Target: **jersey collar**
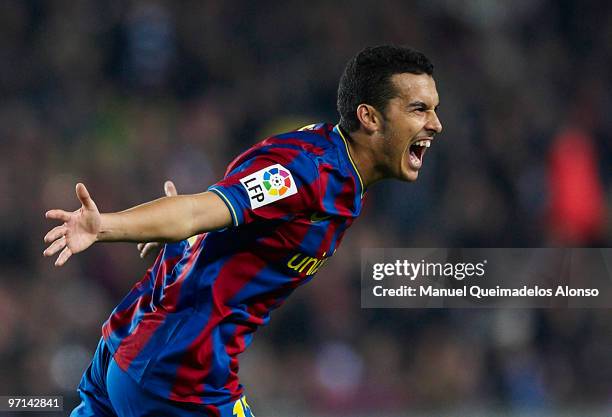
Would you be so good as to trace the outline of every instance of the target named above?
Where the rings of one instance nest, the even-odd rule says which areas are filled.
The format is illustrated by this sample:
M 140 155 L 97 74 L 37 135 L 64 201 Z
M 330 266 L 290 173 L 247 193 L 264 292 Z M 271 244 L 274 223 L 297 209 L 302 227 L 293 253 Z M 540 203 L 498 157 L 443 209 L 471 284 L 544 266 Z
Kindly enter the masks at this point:
M 333 131 L 339 135 L 342 140 L 344 144 L 344 148 L 346 152 L 346 155 L 355 173 L 359 183 L 360 187 L 360 194 L 362 198 L 366 190 L 361 176 L 357 167 L 351 155 L 349 147 L 347 138 L 350 137 L 348 134 L 343 131 L 341 127 L 338 124 L 334 126 Z

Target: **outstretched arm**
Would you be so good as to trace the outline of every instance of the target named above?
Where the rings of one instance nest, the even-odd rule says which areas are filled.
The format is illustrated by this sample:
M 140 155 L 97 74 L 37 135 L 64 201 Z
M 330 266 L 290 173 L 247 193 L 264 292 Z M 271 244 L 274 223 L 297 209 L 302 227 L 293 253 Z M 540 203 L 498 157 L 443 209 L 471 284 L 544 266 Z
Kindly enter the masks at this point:
M 81 203 L 81 208 L 73 212 L 61 210 L 51 210 L 46 213 L 47 218 L 61 220 L 63 224 L 54 228 L 45 236 L 44 241 L 52 244 L 42 253 L 46 256 L 52 256 L 62 250 L 54 264 L 61 267 L 73 254 L 83 251 L 97 241 L 116 241 L 137 242 L 158 241 L 162 242 L 179 241 L 197 234 L 230 226 L 232 222 L 231 215 L 225 203 L 215 193 L 207 192 L 198 194 L 164 197 L 121 212 L 101 214 L 84 185 L 80 183 L 76 185 L 76 194 Z
M 151 253 L 159 248 L 161 244 L 160 242 L 141 242 L 137 244 L 137 249 L 140 255 L 140 258 L 143 258 L 150 253 Z M 169 180 L 164 182 L 164 191 L 166 196 L 176 196 L 178 193 L 176 187 L 172 181 Z

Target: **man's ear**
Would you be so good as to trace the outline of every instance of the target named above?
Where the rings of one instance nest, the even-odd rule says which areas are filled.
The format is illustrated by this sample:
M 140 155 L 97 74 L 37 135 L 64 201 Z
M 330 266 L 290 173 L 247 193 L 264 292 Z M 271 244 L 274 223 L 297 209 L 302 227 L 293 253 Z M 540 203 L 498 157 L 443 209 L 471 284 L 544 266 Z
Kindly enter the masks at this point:
M 368 134 L 373 134 L 373 133 L 382 131 L 384 129 L 382 116 L 373 106 L 366 104 L 360 104 L 357 108 L 356 113 L 357 117 L 364 129 Z

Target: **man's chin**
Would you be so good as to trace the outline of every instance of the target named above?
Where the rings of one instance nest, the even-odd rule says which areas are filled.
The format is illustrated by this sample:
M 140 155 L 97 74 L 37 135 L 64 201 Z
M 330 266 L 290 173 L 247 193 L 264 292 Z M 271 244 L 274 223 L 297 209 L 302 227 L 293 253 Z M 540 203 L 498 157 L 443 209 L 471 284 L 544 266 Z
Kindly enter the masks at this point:
M 399 178 L 401 181 L 408 182 L 414 182 L 418 179 L 419 171 L 411 169 L 403 169 L 401 175 Z

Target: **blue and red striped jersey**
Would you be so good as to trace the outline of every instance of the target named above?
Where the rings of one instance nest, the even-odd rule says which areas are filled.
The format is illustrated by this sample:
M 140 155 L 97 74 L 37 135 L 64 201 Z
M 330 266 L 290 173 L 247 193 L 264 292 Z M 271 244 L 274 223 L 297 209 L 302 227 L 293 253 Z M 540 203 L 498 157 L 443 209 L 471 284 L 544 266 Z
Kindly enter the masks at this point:
M 347 141 L 338 127 L 328 124 L 316 124 L 291 132 L 271 137 L 253 146 L 230 163 L 224 178 L 208 189 L 224 201 L 231 213 L 234 226 L 200 235 L 191 246 L 186 241 L 165 245 L 154 264 L 115 309 L 101 329 L 118 365 L 149 391 L 173 400 L 206 404 L 214 416 L 216 406 L 240 399 L 243 389 L 238 380 L 238 355 L 250 344 L 254 330 L 268 323 L 271 311 L 281 305 L 295 288 L 311 279 L 338 247 L 346 230 L 361 212 L 364 186 L 349 153 Z

